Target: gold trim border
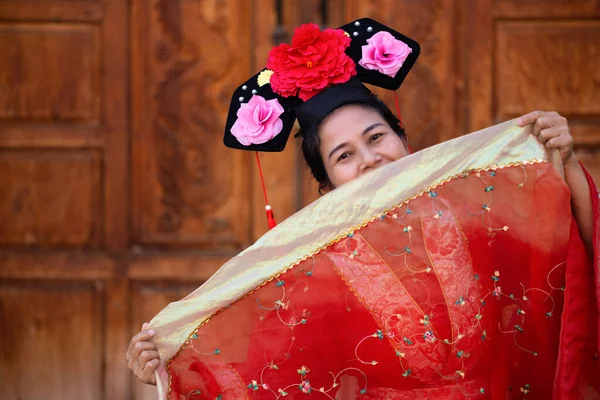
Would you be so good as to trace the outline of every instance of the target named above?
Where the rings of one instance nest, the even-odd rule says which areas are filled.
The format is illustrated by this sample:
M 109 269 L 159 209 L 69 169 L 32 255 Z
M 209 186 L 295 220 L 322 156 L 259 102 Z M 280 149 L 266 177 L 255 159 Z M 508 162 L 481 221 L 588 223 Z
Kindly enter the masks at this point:
M 528 161 L 516 162 L 499 165 L 491 165 L 490 167 L 475 169 L 469 169 L 442 180 L 428 187 L 417 194 L 386 210 L 341 234 L 326 244 L 309 253 L 309 254 L 288 265 L 281 270 L 247 293 L 230 304 L 226 305 L 215 311 L 207 317 L 189 334 L 176 353 L 166 362 L 166 369 L 168 376 L 168 392 L 167 396 L 170 397 L 172 388 L 172 377 L 170 369 L 170 365 L 175 358 L 188 346 L 194 334 L 197 334 L 198 330 L 209 322 L 214 317 L 237 302 L 247 297 L 267 284 L 295 267 L 310 258 L 318 254 L 322 251 L 344 239 L 384 216 L 398 209 L 419 197 L 429 193 L 430 191 L 446 184 L 456 179 L 462 178 L 470 174 L 524 166 L 545 163 L 550 163 L 542 159 L 533 159 Z

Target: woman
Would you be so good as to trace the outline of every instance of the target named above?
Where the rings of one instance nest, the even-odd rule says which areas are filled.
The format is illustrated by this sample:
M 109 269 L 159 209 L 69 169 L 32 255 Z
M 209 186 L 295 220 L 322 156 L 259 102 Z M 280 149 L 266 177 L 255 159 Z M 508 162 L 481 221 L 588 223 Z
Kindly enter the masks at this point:
M 303 154 L 322 191 L 331 191 L 352 181 L 367 173 L 393 163 L 409 154 L 406 137 L 397 119 L 392 112 L 363 86 L 351 78 L 353 71 L 346 64 L 347 60 L 332 62 L 334 71 L 329 76 L 330 82 L 326 82 L 327 91 L 322 89 L 322 83 L 310 78 L 308 85 L 300 85 L 291 92 L 298 93 L 298 98 L 288 95 L 289 76 L 282 74 L 286 60 L 281 61 L 281 52 L 273 51 L 270 57 L 269 64 L 273 71 L 268 85 L 261 85 L 261 73 L 243 85 L 234 93 L 225 142 L 232 147 L 256 150 L 280 150 L 287 140 L 294 118 L 298 118 L 302 129 L 303 145 Z M 429 365 L 417 366 L 419 357 L 406 356 L 406 363 L 400 362 L 402 376 L 415 378 L 420 384 L 402 384 L 396 388 L 382 377 L 385 373 L 373 374 L 381 377 L 379 382 L 369 374 L 371 380 L 375 379 L 375 389 L 360 389 L 356 376 L 347 373 L 334 378 L 334 386 L 341 385 L 336 394 L 337 398 L 352 398 L 361 395 L 371 398 L 406 398 L 422 397 L 463 398 L 477 395 L 482 396 L 499 393 L 506 389 L 499 389 L 492 384 L 487 390 L 474 372 L 474 379 L 463 384 L 459 378 L 464 378 L 469 369 L 461 359 L 461 366 L 456 368 L 456 376 L 452 375 L 452 385 L 440 384 L 449 379 L 447 374 L 448 362 L 445 356 L 457 354 L 457 358 L 470 357 L 453 345 L 450 350 L 437 350 L 439 354 L 428 354 L 430 365 L 445 364 L 433 374 Z M 534 112 L 519 118 L 519 126 L 531 125 L 533 135 L 550 150 L 558 149 L 564 168 L 564 178 L 570 190 L 573 215 L 588 252 L 593 253 L 593 211 L 589 180 L 573 154 L 573 142 L 566 120 L 555 112 Z M 361 57 L 356 56 L 356 46 L 347 51 L 361 68 L 359 75 L 362 81 L 393 89 L 400 84 L 418 55 L 418 45 L 399 34 L 370 20 L 361 20 L 341 28 L 347 32 L 357 32 L 356 28 L 362 26 L 364 32 L 374 33 L 366 43 L 355 41 L 362 47 Z M 427 268 L 422 271 L 411 271 L 407 277 L 424 282 L 429 297 L 425 300 L 418 297 L 423 290 L 413 287 L 410 294 L 419 305 L 420 310 L 428 310 L 421 323 L 427 327 L 434 320 L 438 330 L 426 330 L 420 343 L 431 344 L 444 335 L 442 326 L 455 326 L 459 320 L 449 312 L 444 316 L 448 301 L 429 304 L 430 299 L 443 294 L 427 281 L 431 275 Z M 132 339 L 127 354 L 130 369 L 145 383 L 156 383 L 154 372 L 159 365 L 158 352 L 151 339 L 154 334 L 154 330 L 146 330 L 146 324 L 140 333 Z M 175 384 L 183 388 L 180 393 L 188 389 L 188 398 L 216 388 L 223 390 L 225 380 L 223 373 L 214 372 L 223 367 L 207 361 L 200 365 L 197 360 L 185 365 Z M 342 43 L 347 40 L 340 36 L 323 39 L 311 28 L 313 32 L 297 32 L 293 42 L 308 42 L 317 49 L 320 41 Z M 452 195 L 436 197 L 431 191 L 432 201 L 439 200 L 440 204 L 437 209 L 436 219 L 451 221 L 452 207 L 443 208 L 452 202 Z M 254 347 L 266 349 L 265 341 L 276 341 L 273 337 L 265 339 L 271 326 L 265 325 L 250 341 Z M 315 325 L 325 329 L 319 337 L 321 341 L 328 331 L 349 323 L 344 316 L 338 316 L 334 326 L 325 321 Z M 271 390 L 268 384 L 262 382 L 263 373 L 260 380 L 253 380 L 247 385 L 249 393 L 260 389 Z M 550 379 L 549 374 L 559 375 L 560 366 L 555 367 L 555 358 L 549 355 L 550 369 L 539 368 Z M 541 398 L 552 393 L 552 385 L 545 387 L 539 385 L 537 393 L 531 393 L 532 398 Z M 379 53 L 387 55 L 394 52 L 400 56 L 395 59 L 377 59 L 378 46 L 388 46 L 387 51 Z M 242 350 L 249 365 L 251 360 L 266 358 L 266 352 L 254 354 L 249 350 Z M 390 37 L 376 37 L 378 32 L 392 32 L 393 37 L 409 46 L 403 47 L 397 43 L 390 43 Z M 281 315 L 288 311 L 282 301 L 274 308 L 263 307 L 262 310 L 275 310 L 281 321 Z M 386 325 L 390 319 L 388 315 L 383 331 L 377 330 L 377 335 L 388 335 L 392 343 L 394 330 Z M 197 375 L 202 376 L 202 390 L 188 387 L 183 381 L 197 381 Z M 431 219 L 421 218 L 421 232 L 426 246 L 428 224 Z M 213 352 L 199 351 L 191 344 L 192 352 L 202 357 L 222 353 L 217 347 Z M 298 387 L 301 393 L 310 393 L 314 388 L 303 378 Z M 489 372 L 497 368 L 482 361 L 472 362 Z M 339 254 L 330 254 L 328 260 L 344 264 L 348 257 L 339 259 Z M 495 276 L 492 297 L 502 296 L 496 283 L 499 278 Z M 304 323 L 310 318 L 303 313 L 301 322 L 288 323 L 291 328 Z M 531 391 L 528 383 L 515 392 L 526 395 Z M 313 270 L 304 272 L 311 278 L 316 265 L 322 265 L 314 260 L 319 255 L 313 255 Z M 273 289 L 287 287 L 282 278 L 276 278 L 278 282 Z M 413 345 L 414 338 L 405 336 L 403 345 Z M 448 333 L 453 339 L 461 340 L 465 334 Z M 310 60 L 305 63 L 312 70 L 319 60 Z M 254 96 L 245 104 L 244 94 L 252 91 Z M 237 343 L 233 337 L 230 342 L 221 338 L 213 338 L 213 342 L 220 340 L 225 343 Z M 265 94 L 270 85 L 277 95 Z M 470 301 L 461 297 L 457 302 L 457 306 Z M 298 374 L 304 376 L 310 372 L 302 367 Z M 185 377 L 185 370 L 193 371 L 195 376 Z M 372 317 L 360 314 L 365 324 Z M 491 214 L 491 201 L 483 209 Z M 355 249 L 349 257 L 361 258 Z M 215 326 L 222 323 L 216 317 L 211 323 Z M 551 354 L 555 343 L 546 343 Z M 230 388 L 226 395 L 233 396 L 236 389 Z M 593 396 L 596 389 L 590 389 L 585 396 Z M 430 254 L 430 261 L 435 270 L 437 264 Z M 525 368 L 529 366 L 528 361 L 522 361 L 520 367 Z M 277 397 L 290 394 L 272 391 Z M 368 237 L 370 231 L 366 230 L 359 237 Z M 313 352 L 321 348 L 317 345 L 310 345 Z M 491 185 L 486 187 L 486 193 L 495 190 Z M 320 346 L 337 346 L 333 341 Z M 270 366 L 273 370 L 278 364 L 271 360 Z M 239 362 L 232 362 L 228 365 L 238 368 Z M 256 81 L 260 85 L 254 90 L 251 85 Z M 525 310 L 516 310 L 516 315 L 525 314 Z M 432 392 L 422 388 L 436 386 Z M 401 358 L 405 357 L 404 352 L 396 350 Z M 210 341 L 210 334 L 206 334 L 204 342 Z M 344 351 L 341 345 L 337 348 L 340 355 Z M 444 358 L 445 362 L 435 361 L 436 357 Z M 375 71 L 380 75 L 364 76 Z M 549 329 L 558 329 L 556 325 L 548 325 Z M 472 350 L 471 360 L 478 358 Z M 522 356 L 515 355 L 515 369 L 518 363 L 517 358 Z M 409 361 L 416 365 L 412 368 L 408 368 Z M 404 254 L 412 254 L 406 246 Z M 449 346 L 451 342 L 446 339 L 443 344 Z M 389 256 L 395 254 L 383 248 Z M 447 227 L 461 225 L 454 222 Z M 290 53 L 290 48 L 279 49 Z M 321 393 L 332 393 L 323 388 Z M 323 76 L 323 70 L 314 76 Z M 302 43 L 295 43 L 296 47 L 302 47 Z M 554 397 L 558 391 L 564 389 L 554 389 Z M 488 337 L 484 329 L 482 337 Z M 291 343 L 297 343 L 294 335 Z M 196 329 L 195 338 L 201 331 Z M 355 358 L 360 359 L 357 349 Z M 410 226 L 406 225 L 404 230 L 410 230 Z M 492 232 L 490 242 L 495 240 Z M 427 351 L 420 349 L 421 355 Z M 183 352 L 181 357 L 189 357 Z M 273 99 L 279 99 L 275 105 Z M 527 300 L 524 294 L 521 300 Z M 391 84 L 390 77 L 395 80 Z M 312 374 L 319 369 L 314 368 Z M 459 380 L 454 384 L 454 378 Z M 533 337 L 533 341 L 540 338 Z

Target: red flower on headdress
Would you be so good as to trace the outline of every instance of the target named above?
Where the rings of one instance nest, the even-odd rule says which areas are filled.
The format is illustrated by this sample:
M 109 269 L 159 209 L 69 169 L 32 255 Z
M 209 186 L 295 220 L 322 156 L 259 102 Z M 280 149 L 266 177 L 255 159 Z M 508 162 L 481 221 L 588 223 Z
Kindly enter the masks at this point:
M 275 47 L 271 51 L 268 58 L 267 68 L 273 71 L 270 81 L 273 91 L 284 97 L 297 96 L 304 101 L 306 101 L 330 85 L 347 82 L 351 76 L 356 75 L 356 67 L 354 61 L 344 52 L 350 44 L 350 39 L 343 30 L 326 29 L 322 32 L 316 24 L 311 23 L 300 26 L 295 31 L 291 45 L 285 43 Z

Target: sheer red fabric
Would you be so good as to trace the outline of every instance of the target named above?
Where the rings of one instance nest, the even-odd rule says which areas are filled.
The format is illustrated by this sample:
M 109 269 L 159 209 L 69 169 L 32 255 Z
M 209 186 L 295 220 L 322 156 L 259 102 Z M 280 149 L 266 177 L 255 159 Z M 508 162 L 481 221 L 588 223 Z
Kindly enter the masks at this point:
M 343 238 L 260 286 L 201 324 L 167 366 L 170 379 L 169 399 L 257 399 L 300 398 L 309 394 L 322 399 L 463 399 L 467 398 L 496 399 L 594 399 L 600 392 L 600 375 L 598 371 L 598 299 L 600 288 L 597 272 L 598 253 L 587 255 L 571 214 L 569 190 L 550 164 L 542 163 L 469 173 L 426 191 L 413 199 L 398 199 L 399 206 L 364 227 L 358 227 Z M 590 178 L 596 225 L 600 222 L 597 192 Z

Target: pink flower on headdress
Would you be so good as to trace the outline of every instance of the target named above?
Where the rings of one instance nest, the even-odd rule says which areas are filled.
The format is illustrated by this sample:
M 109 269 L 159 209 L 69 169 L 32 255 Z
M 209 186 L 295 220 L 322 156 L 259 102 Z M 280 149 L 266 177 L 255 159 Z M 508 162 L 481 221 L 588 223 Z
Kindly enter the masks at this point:
M 386 31 L 380 31 L 367 40 L 367 45 L 362 46 L 362 57 L 358 64 L 364 68 L 370 70 L 376 70 L 381 73 L 389 76 L 394 77 L 400 69 L 412 50 L 407 44 L 397 39 L 390 33 Z
M 355 62 L 344 52 L 350 44 L 350 39 L 342 30 L 326 29 L 322 32 L 316 24 L 305 24 L 295 30 L 291 45 L 283 43 L 271 50 L 268 59 L 267 68 L 273 71 L 270 82 L 273 91 L 284 97 L 297 96 L 304 101 L 306 101 L 332 84 L 346 83 L 356 72 Z
M 272 139 L 280 133 L 283 127 L 283 122 L 279 117 L 285 111 L 279 103 L 277 99 L 268 100 L 258 95 L 254 95 L 247 103 L 243 103 L 237 113 L 237 119 L 231 129 L 232 134 L 242 145 L 247 146 L 254 144 L 262 144 Z

